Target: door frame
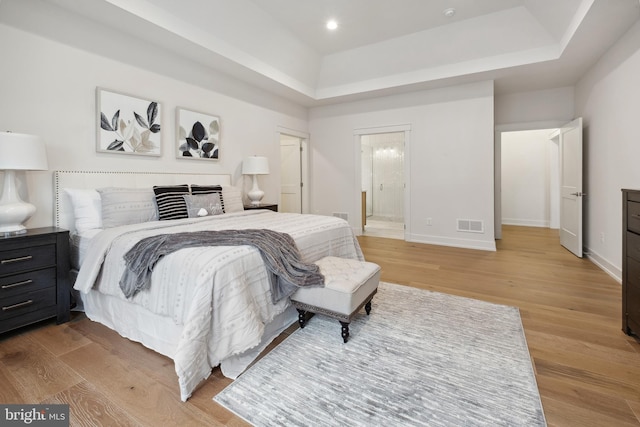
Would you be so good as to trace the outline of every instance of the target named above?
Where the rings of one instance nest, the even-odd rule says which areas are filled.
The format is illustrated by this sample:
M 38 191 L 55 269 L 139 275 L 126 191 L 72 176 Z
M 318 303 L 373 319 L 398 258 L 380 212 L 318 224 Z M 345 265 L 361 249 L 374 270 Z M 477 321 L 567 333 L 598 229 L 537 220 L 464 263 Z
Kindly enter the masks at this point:
M 404 231 L 404 240 L 408 242 L 410 234 L 411 215 L 410 206 L 410 148 L 411 124 L 405 124 L 403 125 L 396 125 L 354 129 L 355 165 L 354 164 L 355 178 L 355 190 L 351 200 L 355 200 L 354 212 L 357 212 L 356 219 L 356 232 L 358 235 L 362 234 L 362 211 L 361 194 L 362 190 L 361 143 L 361 136 L 368 135 L 386 133 L 404 133 L 404 158 L 403 165 L 404 191 L 403 195 Z
M 281 135 L 290 136 L 300 138 L 302 151 L 301 152 L 301 161 L 300 165 L 301 169 L 301 175 L 302 188 L 301 192 L 302 202 L 302 213 L 310 213 L 310 208 L 309 191 L 310 187 L 309 182 L 309 151 L 310 135 L 308 132 L 300 131 L 280 126 L 278 126 L 276 132 L 277 150 L 280 151 L 280 145 Z M 280 194 L 278 197 L 278 201 L 280 204 Z
M 495 126 L 494 133 L 494 239 L 498 240 L 502 238 L 502 213 L 501 182 L 501 171 L 502 159 L 501 155 L 502 145 L 502 133 L 507 132 L 536 130 L 556 128 L 560 128 L 568 121 L 564 120 L 556 120 L 558 121 L 529 122 Z

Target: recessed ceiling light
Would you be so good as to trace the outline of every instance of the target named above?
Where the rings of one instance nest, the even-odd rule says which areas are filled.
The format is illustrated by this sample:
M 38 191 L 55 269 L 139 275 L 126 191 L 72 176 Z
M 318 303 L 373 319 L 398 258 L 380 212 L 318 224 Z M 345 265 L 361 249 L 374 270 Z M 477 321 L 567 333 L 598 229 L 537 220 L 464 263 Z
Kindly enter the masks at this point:
M 330 30 L 336 30 L 338 26 L 338 22 L 332 19 L 328 21 L 327 20 L 326 28 Z
M 443 13 L 445 17 L 450 18 L 454 16 L 456 12 L 456 9 L 454 8 L 448 8 L 444 10 L 443 9 Z

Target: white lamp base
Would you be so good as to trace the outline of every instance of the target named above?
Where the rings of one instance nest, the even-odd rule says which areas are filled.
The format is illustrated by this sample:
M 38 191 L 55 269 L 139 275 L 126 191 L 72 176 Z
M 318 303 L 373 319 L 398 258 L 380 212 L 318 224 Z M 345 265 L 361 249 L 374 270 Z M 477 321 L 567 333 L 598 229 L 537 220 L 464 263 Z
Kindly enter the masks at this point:
M 0 233 L 9 234 L 20 234 L 26 232 L 26 227 L 22 225 L 25 222 L 35 213 L 36 209 L 32 204 L 24 202 L 20 197 L 17 190 L 15 175 L 15 171 L 6 169 L 5 173 L 2 197 L 0 199 Z
M 259 206 L 262 199 L 264 195 L 264 191 L 260 190 L 258 186 L 257 180 L 257 176 L 255 173 L 253 176 L 253 183 L 252 188 L 247 194 L 252 206 Z

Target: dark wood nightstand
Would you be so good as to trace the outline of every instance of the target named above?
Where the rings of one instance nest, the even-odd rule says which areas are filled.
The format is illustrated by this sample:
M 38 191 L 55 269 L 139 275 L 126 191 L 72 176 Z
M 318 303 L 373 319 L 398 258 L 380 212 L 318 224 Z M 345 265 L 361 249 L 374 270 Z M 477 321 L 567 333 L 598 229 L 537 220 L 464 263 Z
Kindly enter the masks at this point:
M 271 210 L 275 212 L 278 212 L 278 204 L 262 203 L 261 204 L 257 206 L 253 205 L 244 205 L 244 210 L 262 209 L 266 209 Z
M 15 329 L 33 323 L 50 318 L 55 317 L 58 324 L 66 322 L 70 319 L 70 298 L 69 275 L 70 264 L 69 251 L 69 230 L 51 227 L 29 229 L 25 234 L 11 235 L 0 234 L 0 333 Z

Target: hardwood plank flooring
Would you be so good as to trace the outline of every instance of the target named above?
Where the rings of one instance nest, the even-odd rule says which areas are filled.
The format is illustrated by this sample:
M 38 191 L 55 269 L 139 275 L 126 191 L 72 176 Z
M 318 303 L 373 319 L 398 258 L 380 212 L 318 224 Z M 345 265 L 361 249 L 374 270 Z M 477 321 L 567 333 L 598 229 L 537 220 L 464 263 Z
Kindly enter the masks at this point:
M 588 260 L 576 258 L 560 246 L 556 230 L 505 226 L 496 253 L 410 243 L 399 240 L 365 236 L 359 238 L 366 259 L 381 265 L 384 281 L 519 307 L 547 421 L 549 426 L 640 426 L 640 341 L 621 332 L 621 285 Z M 82 314 L 74 313 L 71 322 L 61 325 L 45 322 L 0 337 L 0 403 L 70 403 L 72 425 L 170 426 L 175 425 L 245 426 L 245 422 L 213 401 L 212 397 L 232 382 L 216 370 L 186 403 L 180 402 L 175 371 L 171 360 L 126 339 L 105 327 L 90 321 Z M 293 325 L 270 348 L 298 327 Z

